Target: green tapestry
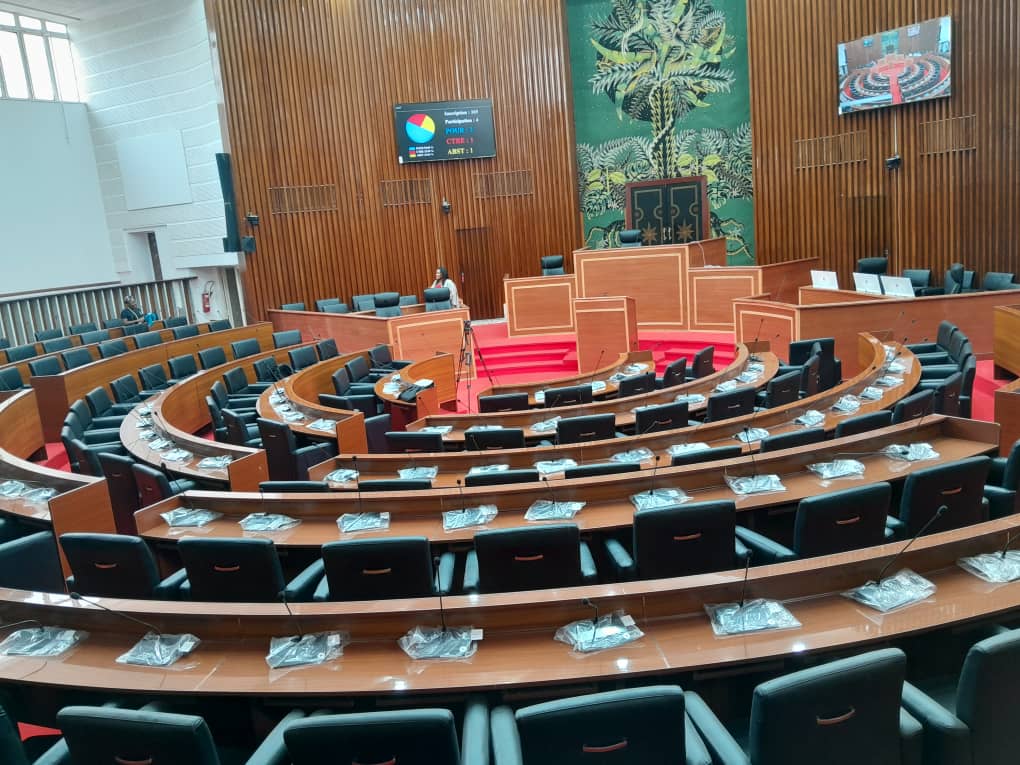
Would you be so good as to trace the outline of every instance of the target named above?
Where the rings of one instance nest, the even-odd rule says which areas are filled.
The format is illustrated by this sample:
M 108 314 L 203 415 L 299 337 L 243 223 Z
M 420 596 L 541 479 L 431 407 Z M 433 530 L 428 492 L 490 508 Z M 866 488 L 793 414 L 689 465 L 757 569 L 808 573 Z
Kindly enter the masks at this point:
M 618 246 L 618 233 L 624 226 L 624 187 L 629 182 L 699 175 L 707 176 L 712 236 L 727 236 L 730 263 L 754 263 L 750 105 L 747 59 L 746 0 L 567 0 L 568 26 L 573 87 L 578 178 L 587 247 Z

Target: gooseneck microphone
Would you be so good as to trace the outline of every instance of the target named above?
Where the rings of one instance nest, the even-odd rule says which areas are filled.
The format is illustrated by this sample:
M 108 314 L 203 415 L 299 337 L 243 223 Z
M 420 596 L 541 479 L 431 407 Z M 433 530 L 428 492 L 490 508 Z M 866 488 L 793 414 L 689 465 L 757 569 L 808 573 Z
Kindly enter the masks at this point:
M 442 579 L 441 581 L 440 571 L 441 555 L 435 555 L 433 559 L 434 573 L 437 578 L 438 585 L 437 588 L 441 621 L 441 630 L 444 634 L 448 631 L 447 622 L 445 616 L 445 608 L 443 600 Z
M 582 599 L 582 605 L 586 606 L 594 610 L 594 616 L 592 620 L 593 627 L 589 645 L 594 645 L 597 637 L 598 624 L 599 618 L 599 610 L 598 605 L 589 598 L 586 597 Z
M 362 511 L 362 494 L 360 486 L 361 481 L 360 474 L 357 463 L 357 455 L 351 455 L 351 457 L 353 468 L 356 473 L 355 477 L 357 498 L 357 511 L 360 515 Z
M 75 591 L 70 591 L 69 596 L 72 600 L 85 602 L 96 607 L 114 614 L 123 619 L 141 625 L 151 632 L 155 633 L 158 637 L 162 637 L 162 632 L 155 625 L 118 610 L 106 606 L 91 598 L 86 597 Z
M 545 483 L 549 493 L 549 500 L 553 507 L 555 507 L 557 503 L 554 490 L 550 480 L 548 476 L 542 476 L 542 479 Z
M 1020 531 L 1018 531 L 1007 535 L 1007 540 L 1000 553 L 1000 558 L 1004 559 L 1009 548 L 1013 541 L 1019 537 L 1020 537 Z
M 286 590 L 282 590 L 277 594 L 283 604 L 288 615 L 298 634 L 290 637 L 290 642 L 297 643 L 303 639 L 304 635 L 300 622 L 295 616 L 288 601 Z
M 604 347 L 600 352 L 592 373 L 587 383 L 589 387 L 593 384 L 600 368 L 601 362 L 606 352 Z
M 932 516 L 918 531 L 887 563 L 880 572 L 877 579 L 877 583 L 881 582 L 885 573 L 906 551 L 935 521 L 943 516 L 948 510 L 947 505 L 941 505 Z
M 748 549 L 745 564 L 745 569 L 743 578 L 739 603 L 739 607 L 743 608 L 745 604 L 749 573 L 749 569 L 751 564 L 752 555 L 752 551 Z

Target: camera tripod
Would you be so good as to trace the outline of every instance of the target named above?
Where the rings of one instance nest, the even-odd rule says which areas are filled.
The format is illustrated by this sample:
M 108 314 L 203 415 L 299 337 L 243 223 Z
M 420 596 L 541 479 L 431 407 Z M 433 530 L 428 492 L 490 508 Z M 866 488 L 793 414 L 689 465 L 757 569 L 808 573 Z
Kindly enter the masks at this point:
M 496 385 L 480 347 L 478 347 L 470 320 L 464 320 L 462 343 L 460 350 L 455 378 L 458 384 L 458 391 L 462 372 L 466 365 L 468 374 L 466 384 L 467 399 L 466 408 L 467 412 L 471 413 L 472 395 L 472 385 L 474 377 L 471 373 L 474 362 L 474 356 L 476 352 L 480 365 L 486 376 L 491 387 Z M 458 406 L 462 403 L 458 395 Z

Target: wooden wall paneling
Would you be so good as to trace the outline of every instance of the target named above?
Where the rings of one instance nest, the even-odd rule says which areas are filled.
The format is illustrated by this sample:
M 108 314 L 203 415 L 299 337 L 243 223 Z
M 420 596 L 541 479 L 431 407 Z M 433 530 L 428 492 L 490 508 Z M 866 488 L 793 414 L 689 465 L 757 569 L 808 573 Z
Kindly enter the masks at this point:
M 841 0 L 821 4 L 805 0 L 748 0 L 749 46 L 755 171 L 754 182 L 756 237 L 759 263 L 816 255 L 847 284 L 857 258 L 889 251 L 892 273 L 911 267 L 931 267 L 938 281 L 952 262 L 961 261 L 981 276 L 989 270 L 1017 271 L 1018 247 L 1011 224 L 1020 203 L 1015 173 L 1020 137 L 1012 122 L 1020 104 L 1020 64 L 1012 52 L 1020 35 L 1020 1 L 1008 0 Z M 953 93 L 951 97 L 840 117 L 837 113 L 836 44 L 941 15 L 953 16 Z M 798 168 L 799 141 L 864 132 L 865 161 Z M 950 139 L 962 136 L 949 151 L 929 151 L 923 133 L 930 130 Z M 897 150 L 903 160 L 900 170 L 886 171 L 885 159 Z
M 559 0 L 364 0 L 355 4 L 314 0 L 284 4 L 271 0 L 206 0 L 207 14 L 219 57 L 229 145 L 232 153 L 239 213 L 258 212 L 257 253 L 246 257 L 244 276 L 248 314 L 260 318 L 268 308 L 299 299 L 310 305 L 318 298 L 390 290 L 420 295 L 437 265 L 447 266 L 452 278 L 460 282 L 459 233 L 484 231 L 485 268 L 464 285 L 473 302 L 501 314 L 503 273 L 519 276 L 537 274 L 539 255 L 572 250 L 580 242 L 564 14 Z M 492 98 L 498 151 L 496 158 L 401 166 L 396 161 L 393 116 L 395 102 Z M 335 185 L 336 210 L 273 213 L 269 189 Z M 475 174 L 530 172 L 531 194 L 477 198 Z M 427 203 L 383 207 L 381 182 L 411 179 L 431 182 Z M 453 205 L 450 215 L 442 214 L 439 203 L 445 196 Z

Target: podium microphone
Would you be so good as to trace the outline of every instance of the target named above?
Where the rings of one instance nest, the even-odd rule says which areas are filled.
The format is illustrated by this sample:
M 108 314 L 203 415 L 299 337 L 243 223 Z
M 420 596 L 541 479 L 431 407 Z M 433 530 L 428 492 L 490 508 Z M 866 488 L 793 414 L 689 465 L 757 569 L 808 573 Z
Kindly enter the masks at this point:
M 879 574 L 876 582 L 880 583 L 885 573 L 906 551 L 935 521 L 943 516 L 949 509 L 946 505 L 941 505 L 934 514 L 919 530 L 887 563 L 882 569 Z

